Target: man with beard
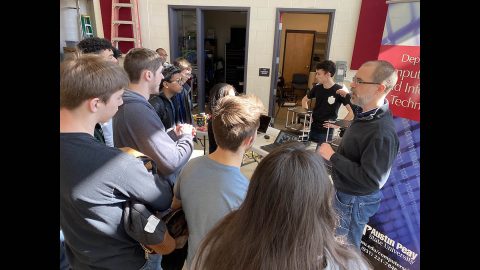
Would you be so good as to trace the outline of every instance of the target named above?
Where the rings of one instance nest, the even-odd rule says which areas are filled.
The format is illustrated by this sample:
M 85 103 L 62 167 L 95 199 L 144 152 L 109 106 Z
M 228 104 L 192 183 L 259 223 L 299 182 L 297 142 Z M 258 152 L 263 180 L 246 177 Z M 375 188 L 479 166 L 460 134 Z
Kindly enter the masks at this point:
M 362 108 L 362 112 L 357 114 L 349 127 L 346 131 L 336 153 L 328 143 L 322 143 L 317 152 L 326 160 L 330 160 L 333 166 L 332 178 L 336 191 L 335 207 L 340 216 L 340 225 L 337 229 L 337 234 L 346 235 L 350 243 L 360 248 L 360 242 L 363 230 L 369 219 L 378 211 L 382 197 L 381 189 L 389 177 L 390 171 L 399 149 L 399 141 L 394 125 L 388 102 L 385 98 L 395 85 L 398 78 L 396 69 L 388 61 L 370 61 L 365 63 L 360 67 L 352 81 L 351 86 L 352 91 L 351 98 L 351 103 Z

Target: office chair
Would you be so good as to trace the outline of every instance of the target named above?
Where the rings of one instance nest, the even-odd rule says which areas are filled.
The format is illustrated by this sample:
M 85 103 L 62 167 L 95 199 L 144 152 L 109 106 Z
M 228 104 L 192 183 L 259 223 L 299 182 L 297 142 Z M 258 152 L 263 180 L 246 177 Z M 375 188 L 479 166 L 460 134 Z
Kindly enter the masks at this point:
M 303 95 L 302 97 L 306 94 L 309 89 L 308 84 L 308 75 L 300 73 L 294 73 L 293 76 L 291 86 L 291 90 L 293 95 L 295 95 L 295 89 L 303 90 Z

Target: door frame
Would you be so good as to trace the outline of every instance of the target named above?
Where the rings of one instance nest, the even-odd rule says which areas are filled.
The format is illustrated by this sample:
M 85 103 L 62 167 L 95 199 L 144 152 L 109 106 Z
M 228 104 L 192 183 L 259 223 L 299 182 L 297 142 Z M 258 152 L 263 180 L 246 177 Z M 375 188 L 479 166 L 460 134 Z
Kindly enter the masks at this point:
M 281 13 L 289 13 L 322 14 L 326 14 L 330 15 L 329 20 L 327 34 L 326 59 L 329 59 L 331 38 L 333 31 L 333 24 L 335 16 L 335 9 L 307 9 L 285 8 L 277 8 L 276 13 L 274 39 L 273 53 L 272 60 L 272 73 L 271 79 L 270 90 L 269 107 L 268 112 L 270 116 L 274 117 L 275 102 L 276 88 L 278 78 L 280 46 L 280 42 L 282 27 L 280 23 L 280 17 Z
M 197 38 L 196 42 L 197 52 L 197 58 L 198 78 L 205 78 L 205 60 L 199 56 L 198 52 L 204 52 L 205 27 L 204 16 L 204 11 L 246 11 L 246 26 L 245 49 L 245 56 L 244 63 L 245 61 L 244 76 L 244 93 L 247 93 L 247 80 L 248 58 L 249 33 L 250 25 L 250 7 L 220 6 L 204 6 L 182 5 L 168 5 L 169 27 L 169 35 L 170 55 L 179 55 L 178 49 L 178 34 L 177 11 L 188 10 L 196 10 L 196 26 Z M 199 112 L 205 112 L 205 95 L 206 91 L 205 86 L 205 80 L 197 79 L 198 91 L 198 106 Z

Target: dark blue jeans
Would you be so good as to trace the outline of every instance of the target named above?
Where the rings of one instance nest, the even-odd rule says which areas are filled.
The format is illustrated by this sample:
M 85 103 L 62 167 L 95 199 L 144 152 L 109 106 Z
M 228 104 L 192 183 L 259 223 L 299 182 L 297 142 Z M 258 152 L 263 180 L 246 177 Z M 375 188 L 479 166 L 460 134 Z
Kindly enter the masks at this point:
M 309 140 L 312 141 L 316 142 L 320 145 L 321 143 L 325 142 L 327 137 L 327 133 L 320 133 L 317 131 L 312 129 L 309 134 Z M 328 141 L 330 141 L 332 140 L 333 130 L 334 129 L 331 129 L 328 135 Z
M 364 227 L 368 222 L 370 217 L 374 215 L 378 210 L 380 206 L 380 202 L 383 197 L 381 190 L 367 195 L 359 196 L 351 195 L 338 191 L 336 191 L 334 206 L 340 218 L 340 225 L 336 230 L 336 235 L 345 235 L 350 243 L 359 248 Z
M 320 133 L 317 131 L 312 129 L 309 134 L 309 140 L 317 143 L 316 151 L 319 147 L 320 147 L 320 145 L 326 141 L 327 135 L 326 133 Z M 332 139 L 333 133 L 333 129 L 331 129 L 328 135 L 328 141 L 331 141 Z
M 143 267 L 139 269 L 142 270 L 162 270 L 161 264 L 162 256 L 163 255 L 157 254 L 149 254 L 146 262 Z

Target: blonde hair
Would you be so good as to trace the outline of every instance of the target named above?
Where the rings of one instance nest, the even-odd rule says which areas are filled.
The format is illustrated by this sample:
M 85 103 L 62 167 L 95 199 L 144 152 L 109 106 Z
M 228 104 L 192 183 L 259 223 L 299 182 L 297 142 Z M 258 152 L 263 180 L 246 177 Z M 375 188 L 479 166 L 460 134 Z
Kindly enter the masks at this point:
M 265 107 L 258 97 L 251 95 L 245 95 L 243 96 L 226 96 L 220 99 L 218 103 L 213 110 L 213 118 L 212 122 L 213 126 L 213 131 L 217 145 L 221 148 L 236 152 L 241 144 L 247 137 L 256 135 L 256 132 L 259 126 L 259 122 L 260 114 L 265 113 Z
M 192 70 L 192 66 L 190 62 L 184 58 L 183 57 L 179 57 L 174 61 L 173 65 L 181 69 L 182 71 L 186 69 Z

